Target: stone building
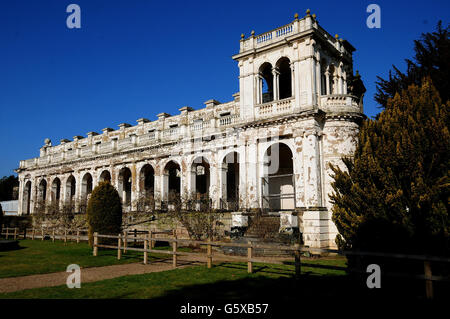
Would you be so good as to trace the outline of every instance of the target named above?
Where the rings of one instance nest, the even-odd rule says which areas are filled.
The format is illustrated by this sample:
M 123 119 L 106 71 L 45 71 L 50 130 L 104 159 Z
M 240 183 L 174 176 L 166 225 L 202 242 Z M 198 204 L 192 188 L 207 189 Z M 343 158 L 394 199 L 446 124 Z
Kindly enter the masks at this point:
M 216 208 L 237 212 L 242 212 L 261 207 L 266 213 L 279 214 L 295 227 L 298 213 L 305 244 L 315 247 L 333 247 L 337 230 L 331 219 L 329 196 L 331 191 L 329 163 L 342 165 L 341 157 L 354 152 L 360 122 L 363 118 L 362 97 L 365 89 L 358 75 L 353 76 L 352 44 L 326 32 L 308 11 L 302 19 L 297 16 L 291 23 L 259 35 L 241 36 L 239 53 L 232 56 L 239 68 L 239 92 L 232 95 L 234 100 L 224 103 L 213 100 L 205 101 L 205 107 L 197 110 L 184 106 L 176 116 L 162 112 L 154 122 L 141 117 L 135 125 L 124 123 L 118 125 L 118 129 L 104 128 L 101 133 L 89 132 L 86 137 L 76 135 L 72 140 L 62 139 L 57 146 L 47 139 L 37 158 L 21 161 L 17 172 L 20 180 L 19 201 L 19 214 L 32 214 L 38 201 L 53 202 L 73 201 L 86 198 L 99 181 L 108 180 L 119 190 L 125 209 L 132 210 L 140 194 L 154 196 L 157 208 L 170 208 L 169 191 L 183 198 L 191 198 L 201 194 L 207 194 Z

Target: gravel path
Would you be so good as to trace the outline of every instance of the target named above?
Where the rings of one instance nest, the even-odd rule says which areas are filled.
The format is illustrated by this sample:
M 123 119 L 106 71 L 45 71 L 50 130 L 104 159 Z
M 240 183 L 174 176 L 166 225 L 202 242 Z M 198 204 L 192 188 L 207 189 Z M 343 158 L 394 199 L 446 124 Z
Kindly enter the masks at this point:
M 173 269 L 172 264 L 172 260 L 158 260 L 146 265 L 142 263 L 136 263 L 99 267 L 81 268 L 81 284 L 91 282 L 114 278 L 128 275 L 143 274 L 155 272 L 159 272 Z M 0 293 L 5 293 L 34 288 L 49 287 L 65 285 L 67 278 L 70 274 L 66 272 L 58 272 L 55 273 L 32 275 L 18 277 L 4 278 L 0 278 Z M 179 268 L 197 264 L 195 261 L 183 260 L 178 260 Z

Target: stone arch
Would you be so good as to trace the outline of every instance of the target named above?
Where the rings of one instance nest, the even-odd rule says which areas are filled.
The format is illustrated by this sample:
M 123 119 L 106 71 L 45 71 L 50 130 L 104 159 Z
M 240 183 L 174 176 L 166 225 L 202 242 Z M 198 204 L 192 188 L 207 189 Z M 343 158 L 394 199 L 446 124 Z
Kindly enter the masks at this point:
M 181 179 L 182 175 L 181 166 L 174 160 L 169 160 L 164 166 L 162 179 L 163 195 L 163 201 L 172 201 L 181 199 Z
M 38 200 L 39 202 L 43 202 L 45 203 L 47 196 L 47 182 L 45 178 L 44 178 L 40 181 L 38 191 Z
M 273 82 L 272 64 L 268 62 L 263 62 L 265 63 L 262 63 L 258 70 L 258 71 L 260 82 L 258 83 L 260 91 L 260 99 L 261 103 L 264 103 L 269 102 L 274 100 L 274 91 Z
M 276 63 L 276 68 L 279 73 L 278 76 L 278 83 L 279 99 L 283 99 L 288 98 L 292 96 L 292 72 L 290 63 L 290 59 L 286 57 L 281 57 Z
M 262 182 L 262 207 L 271 211 L 288 210 L 295 210 L 295 193 L 294 170 L 294 164 L 293 151 L 289 145 L 280 141 L 275 141 L 268 146 L 264 152 Z
M 99 182 L 108 181 L 110 184 L 111 182 L 111 174 L 109 170 L 103 170 L 99 177 Z
M 142 194 L 147 197 L 148 196 L 154 196 L 155 188 L 155 170 L 154 168 L 151 164 L 147 163 L 140 168 L 139 179 L 139 187 L 141 194 Z
M 25 183 L 23 191 L 22 207 L 22 211 L 25 212 L 26 215 L 29 215 L 31 212 L 31 200 L 32 186 L 32 182 L 28 180 L 29 181 L 25 180 L 24 183 Z
M 89 173 L 85 173 L 82 179 L 81 190 L 81 196 L 82 198 L 86 198 L 92 193 L 93 189 L 93 178 L 91 174 L 91 173 L 87 172 Z
M 231 151 L 224 156 L 221 162 L 221 175 L 222 197 L 221 208 L 224 209 L 236 211 L 239 209 L 239 168 L 239 153 L 236 151 Z
M 73 176 L 75 175 L 71 175 L 67 178 L 66 183 L 66 201 L 70 203 L 72 203 L 75 201 L 76 195 L 76 178 Z
M 131 205 L 132 180 L 132 174 L 130 168 L 126 167 L 124 167 L 119 170 L 118 179 L 118 191 L 124 205 L 128 206 Z
M 61 195 L 61 182 L 59 178 L 57 177 L 55 177 L 52 182 L 51 187 L 51 201 L 54 202 L 59 203 Z
M 201 199 L 197 197 L 208 196 L 209 192 L 210 182 L 210 164 L 205 156 L 200 155 L 200 156 L 195 157 L 191 164 L 191 171 L 190 169 L 191 177 L 191 189 L 195 194 L 195 199 Z

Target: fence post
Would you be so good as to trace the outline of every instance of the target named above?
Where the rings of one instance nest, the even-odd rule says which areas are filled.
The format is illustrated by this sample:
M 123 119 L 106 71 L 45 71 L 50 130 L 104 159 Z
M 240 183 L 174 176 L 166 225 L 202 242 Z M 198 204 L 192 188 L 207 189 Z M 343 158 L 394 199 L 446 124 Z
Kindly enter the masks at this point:
M 125 254 L 127 250 L 127 241 L 128 243 L 127 231 L 124 231 L 124 237 L 123 244 L 124 242 L 123 249 L 123 253 Z
M 9 227 L 6 227 L 6 239 L 8 239 L 9 235 Z
M 26 239 L 27 237 L 27 228 L 24 229 L 24 234 L 23 239 Z
M 94 241 L 93 248 L 93 256 L 97 256 L 98 254 L 98 232 L 94 232 L 94 236 L 93 236 Z
M 17 238 L 17 227 L 15 227 L 14 230 L 14 240 L 18 239 Z
M 121 239 L 122 235 L 120 233 L 118 236 L 118 244 L 117 259 L 120 260 L 121 258 Z
M 67 229 L 65 229 L 64 232 L 64 243 L 68 242 L 67 241 Z
M 210 243 L 208 243 L 207 246 L 207 268 L 211 268 L 212 266 L 212 248 Z M 209 239 L 208 241 L 210 242 L 211 240 Z
M 56 241 L 55 240 L 55 230 L 53 227 L 52 236 L 52 242 Z
M 252 259 L 253 251 L 252 251 L 253 249 L 251 241 L 248 241 L 248 244 L 251 246 L 247 248 L 248 256 L 248 273 L 252 273 L 253 271 L 253 265 L 251 259 Z
M 134 229 L 134 246 L 136 246 L 137 231 L 137 229 Z
M 155 244 L 153 240 L 153 233 L 154 232 L 150 231 L 150 247 L 152 250 L 155 246 Z
M 425 278 L 426 298 L 429 299 L 433 299 L 433 284 L 431 278 L 432 278 L 432 274 L 431 265 L 429 261 L 424 261 L 424 268 Z
M 173 268 L 176 268 L 177 266 L 177 254 L 176 256 L 177 250 L 177 244 L 176 239 L 177 241 L 176 234 L 174 231 L 174 235 L 175 239 L 174 237 L 175 240 L 172 245 L 173 251 Z
M 295 244 L 295 246 L 296 250 L 294 251 L 295 259 L 295 277 L 298 279 L 300 277 L 301 273 L 301 262 L 300 251 L 299 244 Z
M 79 229 L 77 229 L 76 242 L 79 243 L 80 241 L 79 235 L 80 233 Z
M 33 226 L 32 231 L 32 240 L 34 240 L 35 236 L 35 229 Z
M 44 230 L 42 227 L 41 231 L 41 235 L 42 239 L 40 240 L 44 241 Z
M 144 243 L 144 264 L 147 264 L 148 262 L 148 251 L 147 253 L 148 245 L 148 236 L 149 235 L 145 234 Z

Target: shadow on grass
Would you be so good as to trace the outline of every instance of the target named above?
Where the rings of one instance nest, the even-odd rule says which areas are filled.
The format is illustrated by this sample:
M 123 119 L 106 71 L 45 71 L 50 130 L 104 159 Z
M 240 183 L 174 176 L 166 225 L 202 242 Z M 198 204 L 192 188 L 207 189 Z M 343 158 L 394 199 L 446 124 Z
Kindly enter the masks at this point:
M 188 301 L 192 303 L 201 304 L 209 303 L 216 304 L 220 302 L 235 303 L 251 302 L 268 303 L 277 306 L 290 305 L 298 309 L 300 305 L 327 303 L 344 305 L 350 302 L 357 302 L 361 304 L 386 303 L 397 303 L 408 304 L 416 302 L 419 307 L 431 303 L 425 299 L 420 288 L 416 282 L 402 280 L 386 285 L 381 289 L 369 289 L 366 284 L 366 276 L 361 277 L 348 275 L 319 275 L 304 271 L 298 278 L 294 277 L 293 272 L 285 269 L 269 267 L 262 265 L 253 268 L 254 273 L 245 278 L 218 281 L 213 283 L 185 286 L 167 291 L 164 295 L 152 300 L 157 303 L 180 305 Z M 221 268 L 234 269 L 238 271 L 246 270 L 246 265 L 224 263 L 213 266 Z M 320 268 L 329 267 L 324 265 L 313 265 Z M 436 298 L 439 303 L 444 298 Z

